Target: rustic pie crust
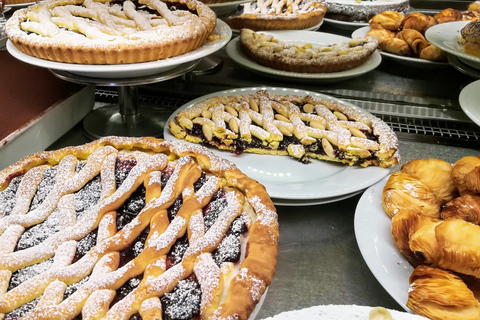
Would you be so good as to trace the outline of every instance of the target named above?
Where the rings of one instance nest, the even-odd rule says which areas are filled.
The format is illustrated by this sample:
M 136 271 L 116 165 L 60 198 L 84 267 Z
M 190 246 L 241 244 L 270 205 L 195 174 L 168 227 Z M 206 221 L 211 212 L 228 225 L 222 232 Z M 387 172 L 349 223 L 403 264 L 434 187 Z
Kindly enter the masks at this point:
M 192 51 L 202 45 L 214 29 L 216 24 L 216 14 L 206 5 L 195 0 L 141 0 L 137 1 L 123 0 L 119 1 L 71 0 L 47 0 L 35 5 L 16 11 L 6 24 L 6 33 L 9 39 L 16 48 L 24 53 L 38 58 L 65 63 L 90 64 L 120 64 L 144 62 L 168 58 Z
M 372 39 L 353 39 L 348 42 L 331 45 L 314 45 L 307 43 L 284 42 L 277 39 L 272 35 L 262 33 L 258 33 L 249 29 L 242 29 L 240 35 L 240 44 L 246 55 L 261 65 L 280 70 L 292 72 L 305 73 L 326 73 L 337 72 L 351 69 L 365 63 L 375 52 L 378 44 L 376 40 Z
M 197 103 L 177 113 L 169 123 L 169 129 L 176 138 L 195 143 L 210 145 L 223 150 L 230 150 L 238 154 L 245 152 L 276 155 L 289 155 L 307 164 L 311 158 L 336 162 L 359 166 L 376 166 L 387 167 L 398 164 L 400 157 L 398 153 L 398 140 L 392 129 L 380 119 L 359 109 L 339 101 L 308 96 L 286 95 L 270 93 L 266 90 L 260 90 L 255 93 L 212 97 Z
M 306 29 L 317 25 L 321 23 L 326 12 L 326 8 L 319 1 L 309 0 L 257 0 L 238 7 L 242 10 L 236 14 L 225 19 L 225 22 L 233 29 L 239 30 L 245 28 L 256 30 L 295 30 Z
M 204 147 L 151 138 L 106 137 L 88 144 L 29 155 L 0 172 L 0 313 L 4 319 L 144 319 L 247 319 L 270 283 L 275 270 L 278 247 L 278 221 L 275 209 L 263 185 L 246 176 L 232 163 L 214 155 Z

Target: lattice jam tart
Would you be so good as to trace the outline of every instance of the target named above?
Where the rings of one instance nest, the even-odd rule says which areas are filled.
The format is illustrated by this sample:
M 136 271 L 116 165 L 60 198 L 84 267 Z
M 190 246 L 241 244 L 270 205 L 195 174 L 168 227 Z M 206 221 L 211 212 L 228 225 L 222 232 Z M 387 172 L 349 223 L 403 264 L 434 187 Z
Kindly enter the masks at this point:
M 249 29 L 242 29 L 240 35 L 240 44 L 246 55 L 261 65 L 280 70 L 292 72 L 305 73 L 326 73 L 337 72 L 351 69 L 365 63 L 375 52 L 378 44 L 376 40 L 372 39 L 353 39 L 347 42 L 330 45 L 317 45 L 309 43 L 288 42 L 279 40 L 272 35 L 262 33 L 258 33 Z
M 276 264 L 278 233 L 278 222 L 275 209 L 264 187 L 241 172 L 230 162 L 217 157 L 201 146 L 188 146 L 184 143 L 144 138 L 107 137 L 85 145 L 34 154 L 23 159 L 0 172 L 0 313 L 7 319 L 247 319 L 271 281 Z
M 243 28 L 247 28 L 255 30 L 292 30 L 309 28 L 320 24 L 327 10 L 320 1 L 310 0 L 258 0 L 239 6 L 239 12 L 232 16 L 227 18 L 225 21 L 231 28 L 239 30 Z
M 387 167 L 398 163 L 399 159 L 397 137 L 388 125 L 380 119 L 357 108 L 333 100 L 321 99 L 310 96 L 284 95 L 270 93 L 265 90 L 251 94 L 224 96 L 217 96 L 207 99 L 179 112 L 169 123 L 169 129 L 176 138 L 195 143 L 211 145 L 224 150 L 231 150 L 238 154 L 249 152 L 261 154 L 289 155 L 303 162 L 309 162 L 309 158 L 345 163 L 351 165 Z
M 16 48 L 26 54 L 43 59 L 66 63 L 91 64 L 121 64 L 153 61 L 180 55 L 193 50 L 202 45 L 215 28 L 217 15 L 206 5 L 196 0 L 141 0 L 137 1 L 121 0 L 47 0 L 40 3 L 15 12 L 5 25 L 8 38 Z

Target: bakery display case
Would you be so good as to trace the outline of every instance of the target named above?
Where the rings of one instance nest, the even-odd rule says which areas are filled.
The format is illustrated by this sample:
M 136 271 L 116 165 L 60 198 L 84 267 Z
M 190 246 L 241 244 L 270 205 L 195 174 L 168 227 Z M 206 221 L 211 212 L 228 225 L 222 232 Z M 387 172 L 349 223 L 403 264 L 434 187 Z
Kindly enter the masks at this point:
M 415 159 L 440 159 L 448 166 L 465 157 L 477 157 L 480 153 L 480 115 L 478 109 L 480 82 L 479 61 L 448 47 L 443 48 L 448 54 L 448 61 L 432 62 L 411 57 L 405 58 L 377 52 L 366 62 L 347 71 L 328 73 L 308 73 L 272 70 L 251 60 L 240 47 L 239 30 L 220 33 L 224 40 L 211 50 L 175 65 L 172 57 L 173 67 L 144 73 L 140 67 L 107 66 L 107 73 L 95 67 L 60 63 L 67 68 L 56 69 L 55 62 L 42 62 L 11 49 L 0 52 L 2 70 L 11 70 L 0 75 L 0 90 L 5 97 L 0 107 L 7 116 L 3 128 L 17 111 L 25 116 L 43 96 L 47 112 L 39 110 L 31 117 L 15 124 L 14 134 L 5 134 L 0 149 L 0 169 L 31 153 L 44 150 L 36 164 L 55 164 L 75 158 L 83 164 L 73 171 L 92 165 L 87 159 L 93 154 L 117 154 L 122 164 L 113 174 L 121 175 L 134 162 L 146 167 L 149 157 L 157 157 L 165 162 L 162 168 L 153 168 L 177 179 L 172 168 L 189 164 L 192 176 L 181 176 L 196 192 L 205 184 L 219 178 L 224 184 L 219 194 L 208 191 L 207 213 L 236 202 L 224 195 L 240 195 L 246 211 L 260 223 L 240 227 L 242 240 L 250 234 L 255 253 L 247 263 L 252 263 L 252 271 L 264 280 L 247 277 L 248 271 L 234 267 L 225 272 L 246 281 L 231 286 L 248 297 L 247 302 L 232 296 L 226 305 L 243 319 L 260 320 L 285 312 L 284 319 L 313 316 L 326 305 L 347 305 L 341 311 L 353 317 L 377 307 L 388 308 L 399 319 L 417 319 L 404 314 L 411 311 L 408 303 L 409 279 L 413 270 L 411 260 L 400 253 L 391 233 L 391 218 L 385 213 L 382 196 L 390 176 Z M 316 135 L 314 146 L 301 149 L 315 153 L 320 146 L 324 148 L 319 159 L 305 159 L 296 147 L 273 154 L 251 144 L 254 153 L 226 150 L 231 139 L 213 139 L 217 119 L 212 110 L 229 103 L 241 105 L 244 101 L 242 95 L 262 95 L 262 92 L 289 96 L 290 101 L 269 97 L 271 103 L 290 103 L 291 109 L 274 108 L 272 121 L 283 121 L 282 141 L 301 141 L 290 138 L 295 120 L 290 114 L 310 120 L 301 123 Z M 357 158 L 349 162 L 373 164 L 365 167 L 325 161 L 330 158 L 338 161 L 348 153 L 313 129 L 329 131 L 309 124 L 316 120 L 304 106 L 316 99 L 325 99 L 333 104 L 347 107 L 331 108 L 335 122 L 376 121 L 389 128 L 387 134 L 395 136 L 395 147 L 388 159 L 393 161 L 381 166 L 370 149 L 367 157 L 356 148 Z M 149 255 L 149 250 L 128 262 L 134 266 L 127 282 L 131 287 L 119 285 L 124 277 L 117 274 L 112 286 L 97 296 L 103 304 L 104 316 L 114 318 L 119 314 L 128 319 L 147 318 L 170 302 L 148 300 L 147 286 L 162 287 L 159 265 L 149 265 L 140 258 Z M 290 41 L 320 42 L 328 36 L 331 42 L 365 36 L 368 26 L 325 21 L 295 35 L 295 30 L 271 34 Z M 157 254 L 164 249 L 159 225 L 152 224 L 151 236 L 132 222 L 114 237 L 126 236 L 135 248 L 145 246 Z M 452 29 L 445 24 L 434 26 L 425 35 L 427 40 L 441 48 L 450 32 L 455 35 L 466 22 L 451 22 Z M 411 7 L 435 10 L 450 7 L 463 10 L 468 2 L 410 1 Z M 259 110 L 236 106 L 225 119 L 223 129 L 233 135 L 240 119 L 240 110 L 251 114 Z M 360 127 L 371 135 L 348 129 L 349 135 L 368 140 L 368 147 L 380 149 L 382 135 L 367 127 Z M 140 180 L 126 192 L 130 193 L 145 181 L 146 199 L 168 185 L 166 181 L 154 181 Z M 143 306 L 124 300 L 108 311 L 115 293 L 122 290 L 136 293 Z M 32 165 L 25 161 L 7 176 L 20 183 L 15 177 L 33 173 Z M 84 305 L 71 302 L 89 289 L 46 302 L 61 305 Z M 14 206 L 2 190 L 0 208 L 0 228 L 4 217 L 2 210 L 12 211 Z M 208 106 L 183 120 L 176 117 L 210 98 Z M 231 14 L 234 8 L 229 2 L 209 4 L 221 14 Z M 136 131 L 116 131 L 126 123 L 127 118 L 134 119 Z M 101 226 L 104 238 L 113 228 L 101 219 L 90 224 Z M 219 268 L 204 256 L 194 264 L 206 264 L 215 275 Z M 167 210 L 180 212 L 183 218 L 187 207 L 171 199 L 173 205 Z M 255 235 L 260 229 L 261 238 L 270 240 L 266 247 L 255 247 Z M 198 136 L 211 142 L 206 153 L 198 147 Z M 84 276 L 79 282 L 102 287 L 102 283 Z M 3 262 L 0 254 L 0 273 L 18 262 Z M 130 230 L 144 233 L 141 241 L 127 234 Z M 258 269 L 263 249 L 269 262 Z M 186 189 L 176 195 L 187 201 L 190 191 Z M 8 309 L 1 299 L 11 288 L 0 292 L 0 308 Z M 142 274 L 161 280 L 149 282 L 140 278 Z M 75 236 L 63 231 L 64 240 L 76 240 Z M 181 122 L 199 124 L 196 132 Z M 152 138 L 142 139 L 146 135 L 168 140 L 163 144 Z M 38 93 L 30 80 L 43 83 Z M 109 241 L 105 248 L 118 248 L 117 242 Z M 68 316 L 72 318 L 84 311 L 70 310 Z M 103 138 L 107 136 L 131 136 L 127 139 Z M 167 265 L 177 258 L 168 252 Z M 216 61 L 216 66 L 205 68 L 205 62 Z M 216 27 L 229 28 L 220 19 Z M 37 310 L 31 315 L 49 318 Z M 155 222 L 150 216 L 141 225 Z M 162 67 L 162 61 L 147 62 Z M 239 251 L 248 251 L 243 241 Z M 55 267 L 63 262 L 51 259 Z M 205 280 L 188 278 L 197 284 Z M 90 187 L 98 182 L 91 176 Z M 193 245 L 187 252 L 195 256 Z M 326 313 L 339 311 L 332 306 Z M 292 96 L 314 97 L 303 100 Z M 152 186 L 156 183 L 163 186 L 158 190 Z M 193 159 L 191 163 L 186 160 L 186 153 Z M 92 297 L 86 305 L 95 305 Z M 198 278 L 208 274 L 198 271 Z M 331 158 L 329 147 L 336 151 Z M 5 249 L 1 255 L 13 254 Z M 18 274 L 11 278 L 21 282 Z M 94 252 L 96 258 L 105 253 Z M 235 101 L 221 100 L 228 96 Z M 30 295 L 21 295 L 26 302 Z M 51 130 L 56 133 L 45 138 Z M 237 168 L 244 172 L 237 176 Z M 235 6 L 246 2 L 236 1 Z

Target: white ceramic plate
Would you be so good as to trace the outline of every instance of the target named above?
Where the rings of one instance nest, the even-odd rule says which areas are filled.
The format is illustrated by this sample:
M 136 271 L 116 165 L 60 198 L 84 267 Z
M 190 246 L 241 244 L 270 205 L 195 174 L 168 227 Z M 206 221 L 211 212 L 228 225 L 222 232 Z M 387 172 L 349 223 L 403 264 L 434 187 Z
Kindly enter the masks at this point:
M 29 2 L 27 3 L 11 4 L 6 4 L 5 7 L 7 8 L 11 8 L 16 10 L 17 9 L 24 8 L 37 3 L 38 2 Z
M 480 80 L 477 80 L 464 87 L 460 93 L 459 98 L 459 102 L 462 109 L 468 117 L 478 125 L 480 126 L 480 110 L 479 106 L 480 98 Z
M 341 196 L 320 199 L 306 200 L 291 200 L 271 198 L 274 205 L 283 206 L 306 206 L 319 205 L 331 203 L 347 199 L 357 195 L 365 190 L 361 190 L 356 192 L 355 192 Z
M 342 196 L 365 189 L 378 181 L 390 173 L 390 169 L 373 166 L 365 168 L 350 166 L 332 162 L 312 160 L 311 164 L 303 164 L 288 156 L 263 155 L 250 153 L 245 153 L 238 155 L 228 151 L 219 150 L 213 147 L 208 148 L 215 154 L 229 160 L 236 164 L 238 168 L 250 177 L 263 184 L 272 198 L 292 200 L 316 200 Z M 187 103 L 174 112 L 167 121 L 172 120 L 178 112 L 194 105 L 199 102 L 214 96 L 220 96 L 246 94 L 251 94 L 261 90 L 267 90 L 274 93 L 287 95 L 292 94 L 304 96 L 306 95 L 340 102 L 351 106 L 357 109 L 361 109 L 348 103 L 332 97 L 314 92 L 296 89 L 261 87 L 235 89 L 208 94 Z M 164 139 L 178 140 L 170 132 L 168 126 L 164 126 Z
M 227 53 L 235 62 L 252 71 L 268 76 L 276 78 L 281 78 L 303 82 L 333 82 L 340 81 L 359 76 L 368 72 L 376 68 L 381 62 L 381 56 L 377 51 L 363 64 L 354 68 L 344 71 L 328 73 L 301 73 L 291 72 L 270 68 L 259 64 L 245 54 L 241 48 L 239 36 L 230 42 L 226 48 Z M 277 39 L 288 42 L 303 43 L 311 43 L 314 45 L 331 44 L 350 41 L 351 39 L 346 37 L 322 32 L 304 31 L 285 31 L 262 31 L 261 33 L 274 35 Z
M 448 66 L 448 62 L 439 62 L 413 57 L 402 56 L 387 52 L 379 50 L 380 54 L 384 57 L 390 59 L 408 66 L 417 67 L 429 67 Z M 370 29 L 370 26 L 366 26 L 355 30 L 352 34 L 352 38 L 366 38 L 367 33 Z
M 284 312 L 283 312 L 275 316 L 264 319 L 265 320 L 334 320 L 369 319 L 369 314 L 373 307 L 352 305 L 321 305 L 302 309 Z M 387 309 L 395 320 L 428 320 L 425 318 L 420 316 L 398 311 L 397 310 Z
M 304 29 L 301 30 L 303 31 L 316 31 L 320 28 L 323 23 L 323 19 L 320 23 L 314 26 Z M 240 30 L 236 29 L 232 29 L 232 33 L 238 35 L 240 32 Z M 260 32 L 267 32 L 265 31 L 257 31 Z
M 474 68 L 469 65 L 466 64 L 456 56 L 451 54 L 448 54 L 448 61 L 451 66 L 457 70 L 471 77 L 476 78 L 480 78 L 480 69 Z
M 389 177 L 386 177 L 379 182 L 369 188 L 364 192 L 357 205 L 354 220 L 354 229 L 357 242 L 361 253 L 366 263 L 373 274 L 379 282 L 398 304 L 408 311 L 411 311 L 406 305 L 408 299 L 409 283 L 409 278 L 413 270 L 413 268 L 398 250 L 391 235 L 391 219 L 384 211 L 382 203 L 382 191 Z
M 358 28 L 366 26 L 368 26 L 370 25 L 366 22 L 353 22 L 337 20 L 328 18 L 324 18 L 324 20 L 328 23 L 333 25 L 336 27 L 344 29 L 353 30 L 357 29 Z
M 215 35 L 220 35 L 221 39 L 216 41 L 208 42 L 196 49 L 192 51 L 172 58 L 148 62 L 127 64 L 109 65 L 90 65 L 62 63 L 41 59 L 25 54 L 14 47 L 10 41 L 7 42 L 7 50 L 16 58 L 22 61 L 33 65 L 50 69 L 66 71 L 71 73 L 88 77 L 99 78 L 115 78 L 120 79 L 140 77 L 150 75 L 161 73 L 174 68 L 180 64 L 196 60 L 215 52 L 225 46 L 231 38 L 231 28 L 224 22 L 217 19 L 217 24 L 213 33 Z
M 480 69 L 480 58 L 464 52 L 463 48 L 460 41 L 461 37 L 461 31 L 464 26 L 472 21 L 456 21 L 453 22 L 438 24 L 431 27 L 425 32 L 425 38 L 430 42 L 441 49 L 451 54 L 456 56 L 464 62 L 473 67 Z
M 210 4 L 207 5 L 219 16 L 229 14 L 235 11 L 236 11 L 237 6 L 252 1 L 250 0 L 238 0 L 236 1 L 222 3 Z

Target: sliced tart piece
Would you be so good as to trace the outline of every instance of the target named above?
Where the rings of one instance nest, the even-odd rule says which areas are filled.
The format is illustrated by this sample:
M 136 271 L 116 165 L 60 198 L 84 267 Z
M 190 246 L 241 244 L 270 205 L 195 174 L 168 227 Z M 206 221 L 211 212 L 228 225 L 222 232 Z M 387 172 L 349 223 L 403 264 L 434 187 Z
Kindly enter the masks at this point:
M 388 167 L 399 163 L 398 142 L 395 134 L 387 124 L 380 119 L 357 108 L 334 99 L 323 99 L 310 96 L 287 95 L 273 94 L 263 90 L 252 94 L 217 96 L 204 100 L 178 113 L 169 123 L 169 129 L 176 138 L 196 143 L 211 145 L 224 150 L 230 150 L 238 154 L 249 152 L 261 154 L 288 155 L 307 163 L 310 158 L 339 162 L 351 165 Z

